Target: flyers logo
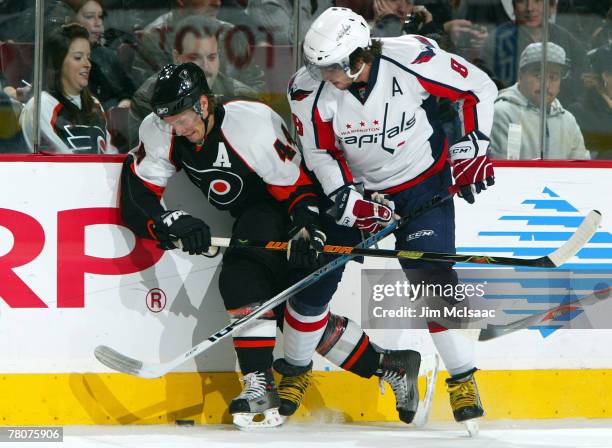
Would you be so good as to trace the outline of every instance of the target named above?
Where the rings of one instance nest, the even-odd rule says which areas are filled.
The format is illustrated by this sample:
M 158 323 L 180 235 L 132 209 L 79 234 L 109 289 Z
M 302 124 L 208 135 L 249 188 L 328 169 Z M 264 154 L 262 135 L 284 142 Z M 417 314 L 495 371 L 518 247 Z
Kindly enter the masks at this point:
M 208 169 L 200 170 L 183 163 L 187 174 L 192 181 L 198 185 L 211 204 L 219 208 L 224 209 L 238 199 L 244 188 L 244 180 L 238 175 L 231 172 L 219 169 Z

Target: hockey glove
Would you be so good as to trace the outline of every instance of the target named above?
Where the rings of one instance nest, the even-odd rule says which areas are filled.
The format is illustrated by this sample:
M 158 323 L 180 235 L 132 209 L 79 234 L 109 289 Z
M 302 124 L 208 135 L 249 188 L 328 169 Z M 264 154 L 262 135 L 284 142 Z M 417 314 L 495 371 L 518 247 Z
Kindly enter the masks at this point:
M 474 194 L 478 194 L 489 186 L 494 185 L 494 173 L 493 166 L 487 155 L 487 151 L 490 143 L 488 138 L 479 131 L 473 131 L 463 137 L 451 146 L 449 150 L 453 176 L 455 181 L 455 185 L 459 188 L 458 195 L 471 204 L 475 201 Z
M 361 230 L 371 233 L 375 233 L 392 222 L 394 218 L 394 212 L 395 206 L 393 202 L 385 198 L 383 194 L 373 193 L 371 200 L 367 200 L 352 186 L 347 186 L 340 190 L 335 197 L 335 204 L 329 212 L 336 220 L 337 223 L 348 227 L 355 227 Z
M 208 256 L 214 256 L 218 251 L 218 247 L 211 247 L 211 237 L 210 230 L 206 223 L 200 219 L 192 216 L 181 210 L 175 211 L 167 211 L 153 220 L 153 230 L 159 242 L 158 247 L 165 250 L 174 249 L 178 247 L 192 255 L 199 255 L 204 254 Z
M 287 259 L 294 267 L 313 269 L 319 267 L 319 254 L 323 249 L 326 239 L 326 235 L 321 229 L 319 223 L 319 212 L 317 207 L 311 206 L 298 206 L 293 211 L 291 216 L 292 224 L 289 234 L 290 238 L 287 251 Z

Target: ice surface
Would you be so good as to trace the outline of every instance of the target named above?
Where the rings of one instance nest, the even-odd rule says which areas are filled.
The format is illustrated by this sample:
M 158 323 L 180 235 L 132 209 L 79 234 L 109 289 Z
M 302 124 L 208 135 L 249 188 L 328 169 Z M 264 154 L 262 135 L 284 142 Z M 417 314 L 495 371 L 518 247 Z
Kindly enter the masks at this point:
M 228 425 L 211 425 L 187 427 L 169 426 L 94 426 L 64 427 L 64 443 L 3 443 L 3 447 L 11 446 L 41 448 L 45 446 L 55 446 L 59 448 L 181 448 L 185 447 L 212 448 L 245 448 L 254 447 L 277 448 L 295 448 L 302 447 L 325 448 L 371 447 L 380 448 L 480 448 L 488 447 L 501 448 L 612 448 L 612 420 L 571 420 L 546 421 L 511 421 L 481 422 L 480 436 L 470 440 L 462 426 L 452 423 L 434 423 L 420 429 L 394 423 L 342 424 L 314 424 L 290 423 L 280 428 L 256 432 L 241 432 Z

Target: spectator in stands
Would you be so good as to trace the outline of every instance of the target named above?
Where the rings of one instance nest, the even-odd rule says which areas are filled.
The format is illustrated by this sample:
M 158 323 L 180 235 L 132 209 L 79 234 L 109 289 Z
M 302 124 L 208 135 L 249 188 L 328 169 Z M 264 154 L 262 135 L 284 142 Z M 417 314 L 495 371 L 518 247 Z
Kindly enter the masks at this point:
M 512 0 L 453 0 L 449 2 L 452 7 L 452 18 L 458 20 L 467 20 L 474 23 L 486 26 L 490 30 L 501 24 L 514 19 L 513 8 L 507 5 Z
M 578 40 L 586 44 L 590 42 L 595 30 L 597 29 L 612 4 L 611 0 L 557 0 L 556 11 L 554 23 L 563 27 L 570 32 Z M 595 47 L 589 46 L 589 50 Z M 596 46 L 604 45 L 604 41 L 601 44 Z
M 41 152 L 81 154 L 96 154 L 115 153 L 116 149 L 111 143 L 106 127 L 106 121 L 103 109 L 98 100 L 92 96 L 88 89 L 89 77 L 91 68 L 89 34 L 82 25 L 71 23 L 57 28 L 47 36 L 44 47 L 44 74 L 40 108 Z M 25 139 L 31 152 L 33 147 L 34 98 L 26 104 L 20 118 L 20 122 Z
M 611 5 L 605 16 L 592 34 L 591 37 L 591 48 L 597 48 L 606 45 L 612 45 L 612 7 Z
M 205 16 L 195 16 L 186 18 L 178 24 L 176 32 L 172 34 L 173 50 L 173 63 L 178 64 L 192 62 L 198 65 L 204 72 L 209 86 L 214 94 L 230 96 L 249 96 L 254 97 L 259 93 L 250 87 L 220 72 L 220 59 L 217 36 L 219 29 L 219 22 Z M 150 101 L 158 74 L 152 74 L 135 93 L 129 114 L 130 146 L 135 146 L 138 142 L 138 130 L 141 122 L 151 111 Z
M 487 28 L 464 19 L 453 19 L 453 10 L 448 1 L 442 0 L 373 0 L 374 20 L 372 24 L 372 35 L 378 37 L 393 37 L 405 34 L 419 34 L 435 39 L 442 48 L 461 55 L 478 65 L 476 60 L 480 55 L 482 46 L 488 35 Z
M 6 80 L 0 72 L 0 153 L 10 153 L 27 152 L 27 148 L 23 139 L 18 120 L 19 115 L 21 111 L 21 104 L 9 96 L 6 92 Z
M 4 21 L 0 21 L 0 41 L 4 40 L 6 41 L 10 40 L 14 42 L 34 42 L 35 38 L 35 33 L 36 13 L 34 0 L 27 0 L 28 7 L 14 16 L 10 16 Z M 44 2 L 44 19 L 45 33 L 56 27 L 71 21 L 74 13 L 68 3 L 72 0 L 49 0 Z
M 612 159 L 612 48 L 610 44 L 591 51 L 588 56 L 591 62 L 592 71 L 584 75 L 583 79 L 587 87 L 585 95 L 581 96 L 570 108 L 577 119 L 585 138 L 586 146 L 592 153 L 594 158 L 603 159 Z
M 147 26 L 143 32 L 142 39 L 138 47 L 134 64 L 136 69 L 142 71 L 147 77 L 157 72 L 165 65 L 172 62 L 172 45 L 171 36 L 181 20 L 191 16 L 207 16 L 212 20 L 217 21 L 220 31 L 218 40 L 222 55 L 221 71 L 227 75 L 240 81 L 262 93 L 266 86 L 263 71 L 254 63 L 250 45 L 256 42 L 249 30 L 243 27 L 235 27 L 229 23 L 220 21 L 216 17 L 222 5 L 222 0 L 174 0 L 174 6 L 170 12 L 162 16 Z
M 544 0 L 513 0 L 515 20 L 498 26 L 489 36 L 484 46 L 483 55 L 485 63 L 493 73 L 495 77 L 508 86 L 516 83 L 519 58 L 523 50 L 531 43 L 543 41 L 542 26 L 544 19 Z M 582 88 L 580 76 L 584 69 L 586 52 L 582 44 L 571 35 L 568 31 L 553 23 L 549 23 L 549 41 L 561 46 L 566 52 L 569 60 L 570 68 L 569 76 L 564 80 L 561 95 L 561 100 L 568 100 L 579 93 Z M 550 7 L 554 6 L 556 0 L 548 0 Z
M 28 100 L 31 94 L 31 85 L 25 83 L 23 87 L 18 87 L 16 88 L 10 85 L 7 80 L 1 72 L 0 74 L 0 82 L 1 90 L 12 99 L 16 101 L 24 103 Z
M 132 80 L 126 74 L 115 51 L 103 46 L 104 28 L 104 13 L 102 0 L 80 0 L 74 5 L 76 21 L 88 29 L 91 48 L 91 61 L 92 65 L 89 82 L 89 88 L 96 98 L 101 101 L 103 107 L 107 110 L 114 106 L 121 107 L 129 107 L 131 103 L 131 98 L 135 90 Z
M 519 81 L 514 85 L 501 91 L 495 103 L 495 112 L 491 137 L 491 158 L 504 159 L 589 159 L 589 153 L 585 148 L 584 139 L 574 116 L 562 106 L 560 101 L 556 98 L 560 90 L 561 80 L 568 70 L 568 62 L 564 49 L 553 43 L 548 43 L 547 50 L 548 79 L 543 83 L 540 76 L 543 57 L 543 43 L 532 43 L 522 52 L 519 64 Z M 540 96 L 543 86 L 546 90 L 547 117 L 545 146 L 541 147 L 540 134 L 541 124 Z
M 300 1 L 299 22 L 299 38 L 294 40 L 293 0 L 248 0 L 247 14 L 252 18 L 256 25 L 262 29 L 267 30 L 272 39 L 271 45 L 287 45 L 296 42 L 301 42 L 305 36 L 306 32 L 316 17 L 327 8 L 334 6 L 334 2 L 330 0 L 306 1 Z
M 374 0 L 373 4 L 374 16 L 374 21 L 372 25 L 372 36 L 381 37 L 394 37 L 406 34 L 417 34 L 424 35 L 440 32 L 429 10 L 423 5 L 414 5 L 413 0 Z

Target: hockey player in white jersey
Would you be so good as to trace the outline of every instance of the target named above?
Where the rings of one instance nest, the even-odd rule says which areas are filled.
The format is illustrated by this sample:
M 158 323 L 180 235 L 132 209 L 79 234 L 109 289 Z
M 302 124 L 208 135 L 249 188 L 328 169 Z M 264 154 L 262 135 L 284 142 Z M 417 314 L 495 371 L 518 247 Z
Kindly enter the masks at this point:
M 307 275 L 313 268 L 304 269 L 326 239 L 339 244 L 356 244 L 357 232 L 352 235 L 326 215 L 318 217 L 318 199 L 312 181 L 304 171 L 301 157 L 282 120 L 271 108 L 259 102 L 233 99 L 216 100 L 211 93 L 202 70 L 192 62 L 179 65 L 169 64 L 159 73 L 152 100 L 153 113 L 146 117 L 139 130 L 140 143 L 123 165 L 121 188 L 121 211 L 124 221 L 138 236 L 156 239 L 162 249 L 175 249 L 175 241 L 180 241 L 183 250 L 192 254 L 211 254 L 211 232 L 205 221 L 179 210 L 164 210 L 160 200 L 169 178 L 182 169 L 190 180 L 217 209 L 229 211 L 236 219 L 232 232 L 234 238 L 281 241 L 293 237 L 288 261 L 283 254 L 263 250 L 229 249 L 225 252 L 219 279 L 219 289 L 231 319 L 237 319 L 287 287 L 287 283 Z M 307 343 L 328 359 L 343 368 L 363 377 L 377 376 L 390 384 L 395 394 L 400 419 L 411 419 L 418 400 L 416 382 L 420 361 L 419 353 L 411 350 L 383 351 L 374 346 L 364 332 L 352 320 L 330 313 L 327 307 L 311 307 L 307 310 L 324 310 L 319 314 L 292 318 L 293 308 L 290 302 L 286 311 L 275 309 L 277 314 L 289 316 L 285 329 L 293 326 L 308 330 Z M 308 387 L 310 371 L 295 367 L 288 371 L 277 389 L 271 370 L 276 331 L 275 313 L 270 311 L 232 338 L 243 375 L 244 389 L 230 404 L 229 409 L 236 425 L 242 428 L 276 426 L 283 422 L 283 415 L 292 414 L 300 403 L 293 398 Z M 342 274 L 339 269 L 295 296 L 309 303 L 320 301 L 327 305 Z M 261 421 L 254 419 L 259 413 L 264 415 Z
M 475 195 L 494 183 L 493 168 L 487 156 L 496 88 L 493 83 L 483 72 L 460 57 L 443 51 L 433 40 L 415 35 L 373 40 L 366 22 L 362 17 L 345 8 L 328 8 L 311 26 L 304 40 L 304 66 L 289 81 L 288 93 L 294 124 L 300 137 L 307 167 L 315 173 L 327 196 L 335 202 L 335 217 L 339 224 L 374 232 L 390 222 L 393 213 L 403 215 L 437 195 L 454 188 L 463 199 L 473 204 Z M 432 320 L 428 325 L 432 338 L 451 376 L 447 381 L 454 416 L 457 421 L 469 421 L 484 414 L 474 377 L 476 370 L 472 341 Z M 455 252 L 454 206 L 451 200 L 405 225 L 395 232 L 397 249 L 439 252 Z M 449 145 L 437 116 L 437 97 L 447 97 L 459 104 L 463 127 L 460 140 Z M 411 269 L 434 269 L 445 273 L 445 283 L 456 284 L 456 274 L 450 265 L 402 260 L 402 266 L 409 277 Z M 372 193 L 387 195 L 388 204 L 372 199 Z M 366 194 L 359 192 L 356 184 L 363 184 Z M 291 358 L 291 347 L 285 347 L 285 352 Z

